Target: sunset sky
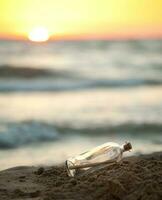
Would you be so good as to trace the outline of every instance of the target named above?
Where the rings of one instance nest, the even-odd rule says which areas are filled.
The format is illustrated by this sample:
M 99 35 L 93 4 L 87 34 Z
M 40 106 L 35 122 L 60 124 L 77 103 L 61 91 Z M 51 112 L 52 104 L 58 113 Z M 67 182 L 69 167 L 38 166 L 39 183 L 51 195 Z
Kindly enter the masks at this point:
M 68 38 L 72 39 L 79 38 L 115 38 L 158 37 L 162 37 L 162 0 L 0 0 L 0 38 L 26 38 L 35 27 L 44 27 L 48 31 L 51 38 Z

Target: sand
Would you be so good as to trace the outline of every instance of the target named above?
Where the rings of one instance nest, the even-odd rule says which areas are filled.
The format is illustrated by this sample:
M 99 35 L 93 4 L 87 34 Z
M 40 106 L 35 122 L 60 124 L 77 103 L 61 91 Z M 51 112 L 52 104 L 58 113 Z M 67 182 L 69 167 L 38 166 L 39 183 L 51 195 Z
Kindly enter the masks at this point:
M 53 200 L 57 199 L 64 200 L 62 199 L 77 200 L 96 200 L 122 200 L 162 200 L 162 152 L 154 154 L 127 158 L 126 157 L 120 165 L 108 166 L 104 167 L 104 168 L 92 173 L 91 174 L 73 178 L 67 176 L 66 170 L 64 166 L 38 167 L 16 167 L 11 169 L 5 170 L 0 172 L 0 199 L 7 200 L 13 199 L 20 200 L 18 199 L 25 200 L 29 199 L 40 200 Z

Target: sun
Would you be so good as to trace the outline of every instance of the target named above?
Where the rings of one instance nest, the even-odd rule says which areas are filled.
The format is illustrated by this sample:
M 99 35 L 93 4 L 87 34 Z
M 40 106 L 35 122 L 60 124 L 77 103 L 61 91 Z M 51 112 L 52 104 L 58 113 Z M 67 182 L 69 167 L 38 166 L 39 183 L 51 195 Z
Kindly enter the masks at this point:
M 48 40 L 49 38 L 49 36 L 48 29 L 44 27 L 36 27 L 34 28 L 29 32 L 28 37 L 29 40 L 35 42 L 44 42 Z

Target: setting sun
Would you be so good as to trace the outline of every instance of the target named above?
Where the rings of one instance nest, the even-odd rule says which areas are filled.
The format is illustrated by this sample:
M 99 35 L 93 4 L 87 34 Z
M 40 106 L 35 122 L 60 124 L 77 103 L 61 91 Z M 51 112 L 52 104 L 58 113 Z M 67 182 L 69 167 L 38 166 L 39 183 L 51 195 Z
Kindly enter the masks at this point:
M 102 0 L 101 1 L 95 0 L 48 0 L 44 1 L 36 0 L 0 0 L 0 38 L 27 39 L 38 42 L 47 41 L 50 34 L 50 40 L 65 39 L 76 39 L 109 38 L 129 38 L 156 37 L 154 38 L 162 37 L 162 14 L 161 10 L 162 6 L 162 0 L 158 0 L 154 1 L 150 0 L 141 0 L 140 2 L 136 0 L 108 0 L 110 1 Z M 43 25 L 44 29 L 36 28 Z
M 32 28 L 31 32 L 29 32 L 28 36 L 29 40 L 33 41 L 34 42 L 44 42 L 48 40 L 49 39 L 49 35 L 48 30 L 44 27 L 37 27 L 33 29 Z

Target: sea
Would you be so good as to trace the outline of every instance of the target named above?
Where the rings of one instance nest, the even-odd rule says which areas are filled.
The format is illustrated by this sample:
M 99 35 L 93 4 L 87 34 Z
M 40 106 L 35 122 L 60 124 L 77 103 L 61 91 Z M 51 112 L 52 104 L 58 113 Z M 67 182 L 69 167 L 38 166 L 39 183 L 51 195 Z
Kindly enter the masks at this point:
M 96 40 L 74 41 L 51 41 L 44 43 L 35 43 L 27 41 L 11 41 L 1 40 L 0 43 L 0 170 L 6 169 L 11 167 L 29 165 L 54 165 L 63 163 L 69 157 L 77 155 L 94 147 L 103 143 L 110 142 L 115 142 L 121 145 L 128 141 L 132 143 L 133 148 L 131 152 L 126 153 L 127 156 L 132 155 L 146 154 L 162 150 L 162 40 L 130 40 L 116 41 Z

